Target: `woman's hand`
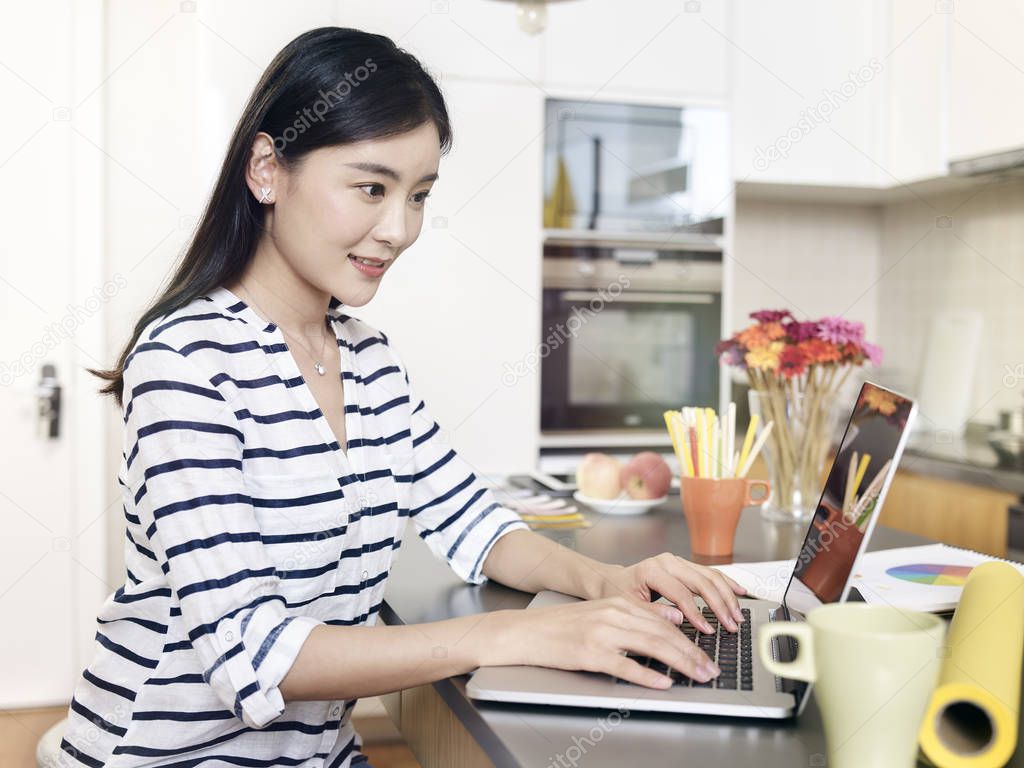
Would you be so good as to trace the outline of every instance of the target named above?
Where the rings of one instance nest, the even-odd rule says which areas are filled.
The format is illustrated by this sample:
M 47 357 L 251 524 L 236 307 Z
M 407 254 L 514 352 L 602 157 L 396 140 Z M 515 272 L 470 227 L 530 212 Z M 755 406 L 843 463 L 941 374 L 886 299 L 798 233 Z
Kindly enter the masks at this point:
M 657 592 L 676 605 L 693 625 L 706 633 L 715 631 L 704 618 L 694 599 L 694 594 L 699 594 L 726 628 L 734 633 L 743 619 L 736 595 L 747 595 L 746 589 L 716 569 L 693 563 L 668 552 L 638 562 L 631 566 L 609 566 L 600 583 L 597 598 L 620 595 L 637 598 L 645 602 L 652 601 L 652 592 Z
M 497 666 L 521 664 L 569 670 L 580 670 L 604 673 L 644 686 L 664 689 L 671 686 L 672 678 L 641 665 L 624 654 L 628 653 L 652 657 L 700 682 L 705 682 L 720 674 L 720 669 L 678 628 L 683 616 L 673 607 L 620 596 L 526 610 L 505 610 L 486 614 L 483 620 L 494 634 L 481 661 L 481 666 Z

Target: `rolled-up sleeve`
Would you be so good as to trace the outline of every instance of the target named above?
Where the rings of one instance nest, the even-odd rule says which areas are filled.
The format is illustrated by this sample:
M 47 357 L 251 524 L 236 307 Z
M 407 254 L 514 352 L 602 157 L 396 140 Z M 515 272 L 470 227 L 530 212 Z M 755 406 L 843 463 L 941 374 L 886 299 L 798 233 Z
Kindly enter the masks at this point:
M 488 554 L 501 537 L 515 530 L 530 528 L 518 514 L 497 502 L 492 492 L 475 474 L 468 463 L 451 446 L 430 414 L 423 399 L 418 397 L 403 364 L 399 360 L 398 364 L 408 388 L 412 450 L 403 460 L 395 476 L 396 481 L 408 485 L 409 514 L 421 537 L 437 557 L 445 559 L 456 574 L 469 584 L 481 584 L 487 581 L 482 568 Z
M 290 669 L 310 631 L 323 622 L 289 612 L 279 588 L 279 576 L 261 541 L 260 531 L 242 474 L 243 433 L 231 404 L 190 359 L 168 345 L 149 343 L 141 345 L 130 360 L 124 376 L 124 408 L 127 481 L 136 503 L 134 510 L 146 540 L 137 544 L 150 549 L 180 607 L 188 639 L 200 659 L 204 678 L 228 710 L 249 727 L 261 729 L 283 713 L 285 704 L 277 686 Z

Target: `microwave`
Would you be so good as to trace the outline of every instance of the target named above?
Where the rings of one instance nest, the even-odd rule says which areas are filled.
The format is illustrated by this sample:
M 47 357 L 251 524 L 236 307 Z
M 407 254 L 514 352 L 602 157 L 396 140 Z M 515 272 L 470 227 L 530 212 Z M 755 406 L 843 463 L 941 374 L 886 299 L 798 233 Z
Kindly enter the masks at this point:
M 697 231 L 713 234 L 723 234 L 723 214 L 731 197 L 729 116 L 725 110 L 714 108 L 549 99 L 545 100 L 543 228 L 558 230 L 586 230 L 596 233 Z

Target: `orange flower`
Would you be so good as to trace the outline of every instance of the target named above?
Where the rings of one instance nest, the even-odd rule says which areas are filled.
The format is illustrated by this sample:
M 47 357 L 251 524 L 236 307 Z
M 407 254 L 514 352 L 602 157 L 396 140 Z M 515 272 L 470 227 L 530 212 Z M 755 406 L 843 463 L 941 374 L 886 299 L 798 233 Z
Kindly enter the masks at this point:
M 798 346 L 806 357 L 808 363 L 815 364 L 833 362 L 838 362 L 841 358 L 839 351 L 835 345 L 818 338 L 801 342 Z
M 737 334 L 736 339 L 746 348 L 752 350 L 766 347 L 771 341 L 770 337 L 764 333 L 762 326 L 758 325 L 754 325 L 747 328 Z
M 745 361 L 750 368 L 772 371 L 776 371 L 779 366 L 781 352 L 785 345 L 781 342 L 776 341 L 764 346 L 752 349 L 745 355 Z

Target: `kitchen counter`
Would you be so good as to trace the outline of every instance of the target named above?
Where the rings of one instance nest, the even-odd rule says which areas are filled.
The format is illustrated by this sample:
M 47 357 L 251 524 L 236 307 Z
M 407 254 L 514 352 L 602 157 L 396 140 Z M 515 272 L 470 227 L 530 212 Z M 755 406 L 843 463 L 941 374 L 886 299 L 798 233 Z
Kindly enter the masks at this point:
M 1024 471 L 1000 467 L 996 452 L 987 444 L 984 429 L 969 428 L 963 437 L 952 437 L 947 434 L 932 435 L 917 433 L 911 435 L 900 466 L 900 470 L 947 480 L 966 483 L 1024 496 Z
M 598 709 L 476 702 L 465 695 L 466 674 L 402 692 L 398 703 L 389 709 L 421 763 L 451 766 L 558 766 L 580 737 L 589 733 L 608 712 Z M 824 764 L 825 747 L 820 714 L 813 696 L 799 720 L 767 721 L 753 719 L 632 712 L 574 763 L 595 768 L 639 764 L 644 766 L 721 765 L 795 766 Z M 444 562 L 434 557 L 410 524 L 387 586 L 380 619 L 388 625 L 415 624 L 526 606 L 532 595 L 492 582 L 473 587 L 460 581 Z M 642 517 L 612 517 L 585 512 L 594 525 L 589 529 L 546 531 L 541 534 L 601 561 L 629 564 L 667 550 L 692 559 L 687 529 L 676 497 Z M 747 509 L 740 519 L 734 555 L 736 562 L 793 558 L 801 546 L 805 527 L 766 523 L 756 509 Z M 923 538 L 878 525 L 869 545 L 871 550 L 927 543 Z M 1024 767 L 1024 749 L 1020 746 L 1008 765 Z

